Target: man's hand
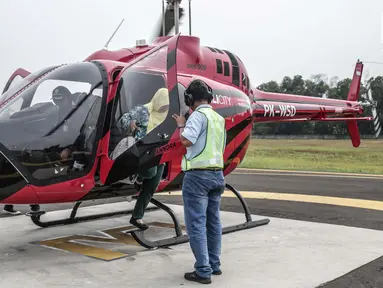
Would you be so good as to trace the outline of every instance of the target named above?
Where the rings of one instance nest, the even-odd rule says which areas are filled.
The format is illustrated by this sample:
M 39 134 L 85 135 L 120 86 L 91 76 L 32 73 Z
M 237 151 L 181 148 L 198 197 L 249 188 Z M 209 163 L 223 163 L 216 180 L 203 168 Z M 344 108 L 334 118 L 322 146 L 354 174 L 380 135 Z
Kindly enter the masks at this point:
M 136 120 L 132 120 L 130 124 L 131 131 L 134 132 L 135 131 L 137 127 L 136 124 Z
M 189 147 L 193 145 L 192 142 L 191 142 L 187 139 L 181 134 L 186 123 L 186 121 L 185 117 L 177 115 L 178 114 L 173 114 L 172 116 L 176 121 L 178 127 L 183 127 L 181 128 L 180 129 L 180 138 L 181 142 L 184 147 Z
M 180 127 L 185 126 L 186 122 L 186 120 L 184 116 L 180 116 L 176 114 L 172 114 L 174 115 L 172 116 L 176 121 L 178 127 Z
M 69 156 L 70 152 L 70 150 L 66 148 L 67 149 L 62 150 L 61 154 L 60 155 L 60 159 L 63 160 L 67 160 Z

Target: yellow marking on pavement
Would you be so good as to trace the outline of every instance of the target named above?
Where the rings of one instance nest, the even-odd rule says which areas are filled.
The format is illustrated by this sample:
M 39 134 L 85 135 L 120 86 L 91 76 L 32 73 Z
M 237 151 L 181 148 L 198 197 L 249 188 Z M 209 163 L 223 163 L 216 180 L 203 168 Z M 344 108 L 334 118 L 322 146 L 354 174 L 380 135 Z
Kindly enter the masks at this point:
M 285 173 L 275 172 L 277 173 L 269 172 L 270 173 L 264 172 L 233 172 L 229 174 L 232 175 L 251 175 L 272 176 L 289 176 L 308 177 L 312 177 L 333 178 L 341 178 L 362 179 L 383 180 L 383 178 L 379 176 L 373 176 L 375 175 L 368 176 L 364 176 L 338 175 L 326 174 L 322 175 L 322 174 L 301 173 Z
M 128 253 L 119 252 L 104 248 L 97 247 L 97 244 L 124 244 L 130 246 L 140 246 L 129 233 L 125 233 L 128 231 L 136 230 L 135 226 L 129 226 L 119 227 L 105 230 L 98 232 L 105 235 L 104 237 L 100 236 L 80 235 L 74 235 L 40 241 L 35 244 L 37 244 L 49 248 L 61 250 L 105 261 L 110 261 L 119 259 L 130 256 Z M 148 223 L 148 225 L 165 228 L 174 228 L 174 224 L 161 222 L 155 222 L 153 223 Z M 180 227 L 184 230 L 184 225 Z
M 256 172 L 257 171 L 264 172 L 268 172 L 289 173 L 310 174 L 321 174 L 330 175 L 351 176 L 372 177 L 376 177 L 383 178 L 383 174 L 370 174 L 350 173 L 333 172 L 319 171 L 311 171 L 291 170 L 286 170 L 268 169 L 264 169 L 244 168 L 237 168 L 233 171 L 252 171 Z
M 82 243 L 78 242 L 87 242 L 89 241 L 99 243 L 113 243 L 117 244 L 138 245 L 131 235 L 123 233 L 123 231 L 131 230 L 134 226 L 125 226 L 127 227 L 122 227 L 110 229 L 100 232 L 106 235 L 106 237 L 95 236 L 79 235 L 75 235 L 64 237 L 47 240 L 38 242 L 38 244 L 46 247 L 53 248 L 86 256 L 106 261 L 114 260 L 129 256 L 127 253 L 123 253 L 97 247 L 90 244 Z
M 296 194 L 282 193 L 277 193 L 254 191 L 240 191 L 240 193 L 244 198 L 251 199 L 275 200 L 290 201 L 320 204 L 325 204 L 339 206 L 368 209 L 375 210 L 383 211 L 383 201 L 379 201 L 358 199 L 337 197 L 324 196 L 312 195 Z M 233 198 L 237 197 L 230 191 L 225 191 L 223 197 Z M 182 195 L 182 191 L 174 191 L 176 192 L 171 192 L 170 196 L 177 196 Z M 169 193 L 158 193 L 158 195 L 169 195 Z

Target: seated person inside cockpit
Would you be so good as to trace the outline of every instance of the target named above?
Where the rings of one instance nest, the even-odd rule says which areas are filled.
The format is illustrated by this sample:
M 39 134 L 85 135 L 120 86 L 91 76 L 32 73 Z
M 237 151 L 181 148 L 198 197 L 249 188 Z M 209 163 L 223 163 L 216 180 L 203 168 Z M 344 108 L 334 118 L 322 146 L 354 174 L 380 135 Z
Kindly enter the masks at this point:
M 124 136 L 133 135 L 135 142 L 139 140 L 149 133 L 166 119 L 169 109 L 169 96 L 168 89 L 164 88 L 160 88 L 155 94 L 150 102 L 143 105 L 138 105 L 128 112 L 122 115 L 117 124 L 118 126 L 122 127 Z M 138 171 L 135 186 L 137 190 L 140 194 L 135 206 L 130 223 L 143 230 L 149 228 L 143 223 L 142 219 L 144 215 L 144 212 L 159 184 L 164 170 L 164 163 L 144 171 Z
M 70 116 L 67 122 L 62 125 L 63 132 L 68 134 L 71 139 L 75 134 L 77 137 L 73 144 L 61 150 L 60 156 L 60 160 L 65 161 L 69 159 L 72 156 L 74 160 L 73 166 L 69 169 L 75 171 L 80 171 L 84 169 L 87 164 L 87 154 L 92 154 L 96 133 L 96 127 L 99 114 L 101 107 L 101 97 L 90 95 L 88 97 L 79 107 L 76 107 L 87 93 L 78 93 L 72 94 L 66 87 L 60 86 L 53 90 L 52 99 L 57 106 L 59 106 L 60 121 L 64 119 L 72 109 L 77 109 L 75 113 Z M 80 94 L 75 98 L 75 94 Z
M 73 96 L 69 89 L 63 86 L 57 86 L 52 92 L 52 99 L 54 103 L 59 109 L 59 119 L 61 120 L 72 110 L 73 106 Z

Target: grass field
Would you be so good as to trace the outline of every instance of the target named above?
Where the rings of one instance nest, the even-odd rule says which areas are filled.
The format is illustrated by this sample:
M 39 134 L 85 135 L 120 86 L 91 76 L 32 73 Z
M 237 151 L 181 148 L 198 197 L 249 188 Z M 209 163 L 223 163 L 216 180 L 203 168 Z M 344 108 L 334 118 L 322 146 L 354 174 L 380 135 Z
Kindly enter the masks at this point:
M 374 174 L 383 174 L 383 140 L 362 140 L 360 147 L 356 148 L 353 147 L 350 140 L 282 140 L 252 139 L 246 156 L 240 166 L 242 168 L 256 168 L 269 169 L 292 170 L 322 171 L 341 172 Z

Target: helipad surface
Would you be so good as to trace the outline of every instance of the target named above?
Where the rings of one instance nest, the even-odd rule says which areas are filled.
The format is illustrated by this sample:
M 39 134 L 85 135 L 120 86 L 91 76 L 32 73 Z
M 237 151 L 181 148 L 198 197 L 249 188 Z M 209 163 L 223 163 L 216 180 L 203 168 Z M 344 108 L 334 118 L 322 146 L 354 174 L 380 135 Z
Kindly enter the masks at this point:
M 136 245 L 131 238 L 122 233 L 129 225 L 130 216 L 126 216 L 42 229 L 34 225 L 28 217 L 19 216 L 0 219 L 0 288 L 23 287 L 190 287 L 196 287 L 202 284 L 191 283 L 183 279 L 184 272 L 192 271 L 194 260 L 188 243 L 175 246 L 168 249 L 147 250 Z M 210 287 L 284 287 L 316 287 L 321 284 L 334 279 L 382 255 L 383 232 L 372 230 L 292 220 L 269 218 L 271 222 L 267 225 L 223 236 L 222 269 L 224 273 L 220 276 L 214 276 Z M 130 208 L 134 203 L 124 202 L 83 208 L 78 214 L 107 212 Z M 239 213 L 221 212 L 224 225 L 238 224 L 244 221 L 244 215 Z M 146 213 L 146 222 L 152 221 L 171 222 L 170 216 L 161 211 Z M 148 232 L 149 237 L 171 236 L 174 232 L 170 229 L 162 230 L 151 228 Z M 171 205 L 171 206 L 183 223 L 183 206 Z M 68 210 L 49 213 L 54 218 L 70 214 Z M 264 217 L 253 216 L 253 220 Z

